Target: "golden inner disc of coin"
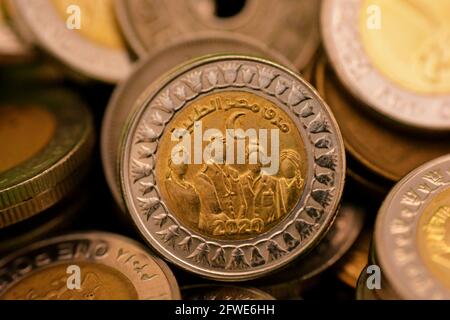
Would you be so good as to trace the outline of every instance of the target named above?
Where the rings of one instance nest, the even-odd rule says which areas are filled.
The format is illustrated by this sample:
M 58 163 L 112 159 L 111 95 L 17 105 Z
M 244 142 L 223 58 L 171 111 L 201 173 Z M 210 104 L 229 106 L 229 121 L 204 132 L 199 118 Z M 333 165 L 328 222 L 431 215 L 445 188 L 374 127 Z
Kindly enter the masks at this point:
M 90 40 L 103 46 L 114 49 L 122 49 L 124 46 L 118 26 L 115 17 L 113 0 L 52 0 L 57 11 L 67 24 L 72 27 L 85 37 Z M 79 28 L 76 27 L 78 23 Z
M 300 133 L 295 123 L 286 112 L 270 101 L 252 93 L 241 91 L 226 91 L 205 96 L 194 101 L 181 110 L 167 126 L 160 143 L 156 168 L 156 180 L 162 198 L 172 213 L 187 227 L 209 237 L 225 240 L 247 239 L 268 231 L 289 214 L 300 200 L 303 192 L 307 171 L 306 150 Z
M 56 128 L 56 120 L 53 114 L 46 110 L 37 106 L 27 106 L 18 108 L 13 106 L 4 106 L 0 108 L 0 144 L 1 148 L 0 157 L 0 173 L 12 168 L 29 159 L 36 154 L 49 143 L 54 135 Z
M 450 94 L 450 0 L 431 1 L 427 0 L 363 0 L 360 15 L 359 29 L 365 50 L 371 61 L 378 70 L 392 81 L 406 89 L 423 94 Z
M 427 266 L 434 276 L 438 278 L 446 287 L 450 289 L 450 188 L 434 197 L 431 203 L 424 210 L 419 221 L 417 232 L 418 245 L 420 253 Z
M 78 262 L 75 264 L 80 267 L 80 289 L 69 289 L 68 285 L 70 274 L 67 273 L 67 269 L 71 264 L 61 264 L 39 270 L 21 280 L 6 292 L 2 299 L 11 300 L 137 300 L 138 296 L 136 291 L 130 280 L 118 271 L 108 266 L 102 264 Z

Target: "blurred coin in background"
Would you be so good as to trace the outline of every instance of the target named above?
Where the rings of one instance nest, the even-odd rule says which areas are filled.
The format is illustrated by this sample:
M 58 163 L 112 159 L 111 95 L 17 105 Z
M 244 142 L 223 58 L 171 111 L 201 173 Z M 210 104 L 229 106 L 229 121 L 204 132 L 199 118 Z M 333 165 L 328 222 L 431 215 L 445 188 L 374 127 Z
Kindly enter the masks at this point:
M 450 4 L 450 0 L 434 1 L 415 0 L 409 1 L 371 0 L 325 0 L 322 9 L 321 24 L 325 47 L 334 69 L 347 90 L 379 114 L 404 126 L 431 131 L 450 131 L 450 125 Z
M 196 0 L 179 1 L 175 0 L 164 1 L 158 0 L 117 0 L 116 5 L 117 16 L 126 39 L 134 51 L 141 57 L 158 49 L 165 45 L 167 41 L 172 41 L 183 35 L 194 35 L 202 31 L 221 30 L 249 36 L 258 40 L 275 50 L 281 52 L 300 70 L 308 64 L 320 44 L 319 13 L 320 1 L 312 0 L 238 0 L 230 1 Z
M 289 266 L 278 273 L 264 279 L 260 280 L 256 286 L 270 293 L 278 299 L 288 299 L 296 289 L 291 287 L 296 287 L 297 292 L 294 294 L 298 295 L 309 285 L 305 282 L 310 280 L 327 270 L 337 263 L 348 251 L 352 246 L 358 237 L 363 227 L 366 213 L 364 207 L 348 202 L 344 202 L 340 208 L 335 221 L 331 229 L 315 248 L 305 256 L 299 259 Z
M 93 125 L 91 115 L 77 96 L 67 90 L 51 88 L 44 89 L 22 87 L 19 91 L 10 88 L 0 93 L 0 144 L 2 148 L 0 155 L 0 228 L 4 228 L 29 218 L 47 209 L 72 192 L 81 182 L 87 172 L 94 143 Z
M 13 12 L 12 16 L 13 22 L 19 32 L 32 43 L 45 51 L 66 65 L 70 70 L 86 77 L 110 83 L 115 83 L 127 77 L 131 64 L 119 30 L 116 24 L 113 6 L 113 0 L 98 0 L 94 1 L 82 0 L 36 0 L 32 1 L 24 0 L 7 0 Z
M 161 260 L 153 256 L 149 251 L 133 240 L 118 235 L 100 232 L 87 232 L 62 236 L 42 241 L 34 244 L 1 260 L 0 265 L 0 299 L 7 300 L 168 300 L 180 298 L 179 288 L 174 277 L 167 265 Z M 74 273 L 70 267 L 77 267 L 80 279 L 79 288 L 69 287 L 69 277 Z
M 450 152 L 450 143 L 447 137 L 440 138 L 423 136 L 417 136 L 386 126 L 381 122 L 364 113 L 359 103 L 348 94 L 339 81 L 327 62 L 326 58 L 322 58 L 317 64 L 315 79 L 315 84 L 318 90 L 333 111 L 340 127 L 343 136 L 346 149 L 351 157 L 377 176 L 391 183 L 397 182 L 409 172 L 428 161 Z
M 316 245 L 329 229 L 334 219 L 342 193 L 345 173 L 345 158 L 342 138 L 332 114 L 317 93 L 297 74 L 279 65 L 259 58 L 231 55 L 220 55 L 200 59 L 178 67 L 159 79 L 154 91 L 142 99 L 124 134 L 120 158 L 120 175 L 126 206 L 136 225 L 147 242 L 170 261 L 187 270 L 208 278 L 225 281 L 248 280 L 264 276 L 287 264 Z M 262 145 L 262 149 L 277 155 L 271 163 L 280 165 L 275 172 L 264 174 L 270 168 L 263 164 L 224 164 L 218 152 L 213 162 L 200 160 L 200 165 L 189 161 L 178 164 L 172 160 L 172 151 L 176 143 L 171 140 L 173 129 L 185 129 L 191 132 L 201 119 L 202 128 L 215 128 L 222 133 L 230 129 L 279 131 L 279 141 L 273 140 L 275 147 Z M 247 144 L 247 156 L 254 152 L 255 145 Z M 204 155 L 206 143 L 194 153 Z M 234 145 L 235 140 L 228 137 L 229 146 Z
M 398 183 L 385 200 L 378 214 L 375 231 L 375 244 L 376 260 L 389 284 L 398 297 L 405 299 L 450 299 L 450 293 L 450 160 L 450 154 L 429 162 L 413 171 Z
M 5 13 L 4 0 L 0 0 L 0 64 L 3 64 L 15 62 L 20 62 L 27 61 L 31 59 L 33 55 L 31 48 L 21 41 L 12 29 Z
M 190 300 L 276 300 L 272 296 L 261 290 L 253 288 L 242 287 L 221 285 L 205 284 L 207 285 L 194 285 L 181 288 L 183 299 Z
M 285 57 L 261 43 L 249 37 L 225 32 L 206 32 L 189 37 L 184 37 L 178 41 L 170 44 L 148 56 L 142 62 L 138 63 L 128 79 L 120 84 L 113 94 L 106 111 L 102 125 L 101 148 L 103 165 L 108 184 L 116 201 L 124 211 L 124 206 L 120 189 L 120 182 L 118 176 L 118 163 L 119 143 L 127 118 L 132 115 L 134 110 L 150 93 L 153 88 L 152 84 L 161 76 L 176 66 L 189 60 L 207 55 L 223 53 L 228 53 L 252 55 L 267 58 L 292 68 L 291 64 Z

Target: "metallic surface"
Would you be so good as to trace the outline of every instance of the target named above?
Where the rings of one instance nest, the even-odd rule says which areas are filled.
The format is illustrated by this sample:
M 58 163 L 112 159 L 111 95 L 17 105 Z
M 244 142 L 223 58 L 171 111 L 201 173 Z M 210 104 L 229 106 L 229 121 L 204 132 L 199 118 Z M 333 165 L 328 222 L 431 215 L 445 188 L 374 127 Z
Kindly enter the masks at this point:
M 9 4 L 14 11 L 13 23 L 17 25 L 17 30 L 22 33 L 24 37 L 50 54 L 68 66 L 73 70 L 81 74 L 97 80 L 113 83 L 125 78 L 129 74 L 131 64 L 125 46 L 121 44 L 117 27 L 110 24 L 115 23 L 113 15 L 112 0 L 92 1 L 72 1 L 66 3 L 65 0 L 17 0 L 13 1 L 9 0 Z M 77 5 L 81 10 L 81 19 L 80 30 L 68 28 L 66 24 L 71 18 L 71 14 L 67 13 L 67 9 L 62 12 L 61 8 L 64 4 L 71 5 Z
M 377 218 L 375 233 L 376 258 L 386 278 L 394 290 L 402 299 L 450 299 L 448 253 L 450 246 L 448 241 L 449 227 L 449 216 L 446 209 L 449 205 L 448 191 L 450 187 L 450 156 L 448 155 L 432 161 L 415 170 L 408 175 L 393 189 L 384 202 Z
M 450 92 L 447 90 L 449 86 L 448 49 L 448 1 L 433 1 L 432 5 L 421 0 L 402 1 L 325 0 L 322 7 L 321 24 L 325 47 L 335 70 L 346 88 L 355 96 L 380 114 L 403 125 L 425 130 L 442 131 L 450 131 Z M 370 27 L 371 19 L 377 19 L 376 12 L 380 12 L 381 24 L 379 29 Z M 398 6 L 402 13 L 400 18 L 395 10 Z
M 291 64 L 286 58 L 251 38 L 225 32 L 206 32 L 195 36 L 183 37 L 179 40 L 170 44 L 148 56 L 135 66 L 132 73 L 128 79 L 121 82 L 114 92 L 106 110 L 102 126 L 101 143 L 101 149 L 103 165 L 108 184 L 116 201 L 124 211 L 124 206 L 120 189 L 120 184 L 118 176 L 118 154 L 119 144 L 123 129 L 127 119 L 133 112 L 134 108 L 141 103 L 141 98 L 149 94 L 152 89 L 152 83 L 168 71 L 176 66 L 192 59 L 211 54 L 228 53 L 253 55 L 272 60 L 292 68 Z
M 219 17 L 215 15 L 213 1 L 197 0 L 180 1 L 174 0 L 165 1 L 157 0 L 118 0 L 116 8 L 119 21 L 125 36 L 133 50 L 140 56 L 144 55 L 164 46 L 166 42 L 183 35 L 194 35 L 208 30 L 231 31 L 240 35 L 246 35 L 259 40 L 271 48 L 281 52 L 300 70 L 309 63 L 319 44 L 320 34 L 318 25 L 320 1 L 312 0 L 247 0 L 242 10 L 232 17 Z
M 117 235 L 98 232 L 67 235 L 42 241 L 0 260 L 0 299 L 11 300 L 127 300 L 179 299 L 180 295 L 177 283 L 170 270 L 164 262 L 153 256 L 147 250 L 132 240 Z M 81 289 L 71 290 L 67 286 L 68 278 L 67 267 L 72 265 L 80 266 L 81 280 Z
M 260 290 L 254 288 L 240 287 L 220 285 L 195 285 L 193 286 L 189 286 L 182 288 L 182 294 L 184 299 L 191 300 L 251 300 L 275 300 L 272 296 Z
M 315 84 L 318 90 L 330 106 L 334 113 L 341 129 L 347 151 L 359 162 L 376 174 L 393 182 L 397 182 L 413 169 L 430 160 L 450 152 L 450 144 L 445 137 L 441 139 L 435 137 L 415 136 L 389 127 L 371 117 L 361 110 L 360 104 L 347 94 L 327 62 L 326 58 L 322 58 L 317 62 Z
M 123 142 L 120 170 L 126 205 L 135 223 L 146 240 L 168 260 L 188 270 L 209 278 L 231 281 L 250 279 L 260 277 L 285 265 L 312 247 L 326 233 L 334 219 L 343 188 L 345 169 L 345 159 L 340 132 L 327 106 L 310 86 L 297 75 L 279 65 L 260 59 L 241 56 L 223 55 L 198 60 L 185 65 L 161 79 L 154 94 L 146 97 L 128 126 Z M 219 239 L 206 236 L 182 223 L 174 212 L 170 210 L 161 194 L 158 182 L 158 161 L 168 161 L 160 157 L 158 147 L 172 121 L 182 112 L 200 99 L 211 94 L 225 94 L 231 92 L 250 93 L 271 102 L 272 110 L 265 115 L 274 120 L 274 115 L 286 113 L 296 126 L 288 129 L 299 132 L 306 149 L 306 173 L 303 191 L 294 209 L 282 220 L 265 233 L 258 233 L 247 239 L 233 240 L 223 236 Z M 235 110 L 248 112 L 249 105 L 230 101 L 224 107 L 234 105 Z M 211 104 L 204 111 L 221 113 L 220 107 Z M 263 109 L 259 109 L 260 116 L 264 115 Z M 279 125 L 285 122 L 274 121 Z

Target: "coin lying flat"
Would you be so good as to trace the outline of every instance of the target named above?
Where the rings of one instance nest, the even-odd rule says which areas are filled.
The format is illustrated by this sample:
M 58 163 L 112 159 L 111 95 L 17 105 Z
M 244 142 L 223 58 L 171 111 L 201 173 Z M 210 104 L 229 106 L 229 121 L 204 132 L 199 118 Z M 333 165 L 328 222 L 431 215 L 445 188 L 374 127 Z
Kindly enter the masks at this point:
M 170 69 L 186 61 L 209 54 L 227 53 L 246 54 L 256 55 L 276 61 L 287 66 L 291 66 L 287 59 L 250 38 L 224 32 L 209 32 L 193 37 L 186 37 L 165 47 L 144 59 L 136 67 L 128 79 L 120 84 L 114 92 L 106 111 L 102 126 L 101 146 L 102 150 L 102 159 L 107 180 L 116 201 L 123 208 L 123 203 L 117 171 L 118 153 L 119 144 L 122 131 L 128 117 L 132 113 L 134 105 L 140 103 L 139 97 L 148 95 L 152 88 L 152 83 Z
M 165 263 L 151 254 L 143 247 L 133 240 L 117 235 L 99 232 L 90 232 L 62 236 L 42 241 L 0 260 L 0 299 L 7 300 L 152 300 L 179 299 L 180 295 L 178 286 L 172 273 Z M 79 272 L 80 278 L 79 288 L 69 288 L 70 278 L 76 268 Z
M 70 92 L 58 89 L 34 90 L 22 88 L 28 92 L 26 96 L 15 96 L 13 90 L 7 90 L 0 96 L 0 142 L 2 149 L 0 156 L 0 228 L 6 227 L 26 219 L 41 212 L 50 207 L 72 191 L 81 181 L 85 175 L 88 164 L 88 160 L 93 148 L 93 127 L 91 115 L 79 99 Z
M 167 259 L 183 268 L 206 277 L 228 281 L 242 280 L 260 277 L 283 266 L 313 247 L 329 228 L 334 218 L 342 192 L 345 172 L 345 159 L 341 137 L 333 116 L 326 105 L 311 87 L 296 74 L 281 66 L 262 59 L 242 56 L 220 55 L 194 61 L 179 67 L 160 79 L 156 91 L 144 100 L 128 124 L 121 148 L 120 174 L 127 208 L 144 238 Z
M 22 0 L 8 2 L 14 12 L 13 21 L 17 26 L 18 31 L 31 42 L 44 50 L 78 73 L 97 80 L 114 83 L 127 76 L 130 68 L 130 61 L 121 37 L 120 32 L 116 24 L 113 7 L 113 0 L 92 1 L 84 0 L 38 0 L 32 1 Z
M 450 67 L 448 53 L 450 18 L 450 0 L 428 2 L 421 0 L 405 1 L 373 0 L 325 0 L 322 9 L 322 32 L 327 52 L 340 79 L 351 93 L 379 113 L 404 125 L 427 130 L 446 131 L 450 130 Z M 400 17 L 397 12 L 403 12 Z
M 317 65 L 315 83 L 318 90 L 331 107 L 337 119 L 343 136 L 346 149 L 352 157 L 372 172 L 384 179 L 393 182 L 397 182 L 411 171 L 426 162 L 450 152 L 450 145 L 447 139 L 437 139 L 436 137 L 416 136 L 387 127 L 361 110 L 360 104 L 347 94 L 337 78 L 330 68 L 325 59 L 321 59 Z
M 403 179 L 390 193 L 383 204 L 377 218 L 375 234 L 376 262 L 380 264 L 383 274 L 399 297 L 405 299 L 450 299 L 449 256 L 450 242 L 449 238 L 450 214 L 450 156 L 448 155 L 432 161 L 415 170 Z
M 285 295 L 289 292 L 295 292 L 294 286 L 298 292 L 299 292 L 307 286 L 305 282 L 317 276 L 334 265 L 347 253 L 358 237 L 364 224 L 365 212 L 361 206 L 344 201 L 330 230 L 325 237 L 310 253 L 296 261 L 270 278 L 261 279 L 256 286 L 270 293 L 278 298 L 290 298 Z
M 194 286 L 189 286 L 182 289 L 183 298 L 189 300 L 275 300 L 272 296 L 260 290 L 254 288 L 238 287 L 234 286 L 214 285 L 192 285 Z
M 0 0 L 0 63 L 8 63 L 12 61 L 21 61 L 25 60 L 30 59 L 32 55 L 31 50 L 28 46 L 21 41 L 10 27 L 4 12 L 4 0 Z
M 271 48 L 281 52 L 300 70 L 308 64 L 319 44 L 319 1 L 297 0 L 248 0 L 240 11 L 230 17 L 220 17 L 213 1 L 207 0 L 170 1 L 148 0 L 121 0 L 116 2 L 116 9 L 119 22 L 130 45 L 139 56 L 144 56 L 148 53 L 183 35 L 192 35 L 211 30 L 230 31 L 257 39 L 266 44 Z

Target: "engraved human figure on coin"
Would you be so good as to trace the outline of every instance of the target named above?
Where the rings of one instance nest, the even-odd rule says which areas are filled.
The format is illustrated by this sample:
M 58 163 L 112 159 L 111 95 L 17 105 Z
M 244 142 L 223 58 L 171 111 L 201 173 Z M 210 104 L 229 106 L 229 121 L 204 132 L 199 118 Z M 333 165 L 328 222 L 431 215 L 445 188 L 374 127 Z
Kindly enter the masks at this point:
M 211 156 L 201 164 L 180 164 L 178 170 L 183 172 L 183 179 L 186 192 L 180 192 L 179 187 L 180 183 L 173 185 L 174 178 L 173 161 L 169 160 L 170 177 L 162 185 L 161 196 L 170 200 L 167 205 L 189 226 L 196 228 L 209 236 L 228 237 L 247 237 L 252 234 L 264 232 L 290 212 L 300 199 L 303 188 L 302 176 L 306 175 L 305 164 L 301 159 L 307 159 L 302 139 L 287 115 L 267 101 L 248 93 L 234 92 L 208 95 L 185 108 L 169 127 L 168 132 L 183 129 L 188 130 L 191 124 L 189 120 L 197 116 L 196 121 L 202 121 L 202 128 L 216 128 L 225 134 L 207 139 L 203 146 L 202 154 L 212 151 Z M 257 138 L 242 135 L 253 129 L 255 123 L 261 128 L 280 131 L 281 126 L 280 141 L 271 141 L 271 147 L 261 146 Z M 171 135 L 162 137 L 160 146 L 161 158 L 170 157 L 170 151 L 176 148 L 178 141 L 172 141 Z M 277 172 L 270 174 L 264 173 L 269 152 L 280 157 Z M 233 163 L 228 153 L 237 154 L 241 145 L 244 158 L 241 164 Z M 166 164 L 164 160 L 156 164 L 158 172 L 166 172 Z M 272 146 L 281 147 L 277 144 L 291 147 L 280 151 L 270 150 Z M 217 152 L 212 146 L 220 144 L 221 152 Z M 198 199 L 199 205 L 190 205 Z M 188 147 L 193 150 L 195 141 Z M 230 134 L 230 130 L 242 130 Z M 185 210 L 187 205 L 192 210 Z M 194 133 L 191 140 L 196 139 Z M 256 161 L 251 163 L 253 157 Z
M 345 159 L 342 139 L 334 118 L 325 104 L 302 78 L 280 65 L 258 58 L 234 55 L 218 55 L 197 60 L 181 66 L 155 83 L 154 89 L 141 99 L 123 137 L 119 166 L 125 205 L 139 230 L 152 247 L 174 263 L 187 270 L 215 280 L 239 281 L 257 278 L 290 262 L 321 239 L 331 226 L 343 189 L 345 169 Z

